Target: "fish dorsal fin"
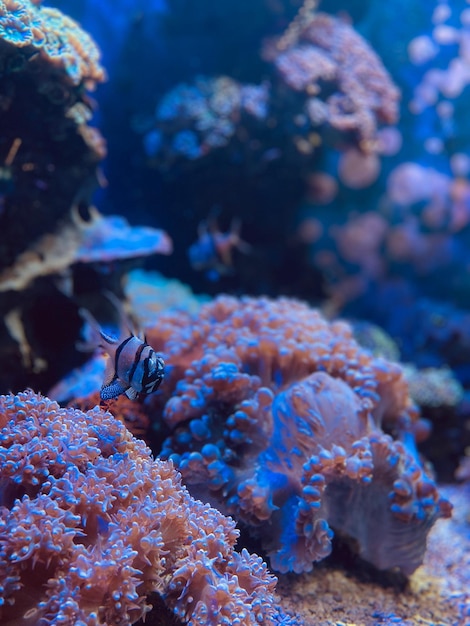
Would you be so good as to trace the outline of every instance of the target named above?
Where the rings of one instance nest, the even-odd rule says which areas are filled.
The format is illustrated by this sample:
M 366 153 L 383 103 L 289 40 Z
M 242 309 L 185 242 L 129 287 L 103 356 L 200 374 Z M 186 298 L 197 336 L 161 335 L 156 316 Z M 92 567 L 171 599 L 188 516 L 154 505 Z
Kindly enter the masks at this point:
M 100 329 L 100 335 L 103 340 L 107 343 L 111 345 L 117 345 L 119 342 L 119 338 L 115 337 L 112 336 Z
M 107 290 L 105 293 L 106 298 L 111 302 L 116 309 L 119 314 L 122 323 L 126 326 L 128 330 L 131 335 L 136 336 L 140 339 L 142 339 L 142 332 L 140 328 L 138 328 L 134 322 L 125 311 L 123 304 L 115 295 L 115 294 Z
M 115 345 L 119 342 L 118 338 L 110 336 L 110 335 L 104 332 L 99 324 L 92 314 L 85 308 L 80 308 L 79 311 L 80 316 L 89 324 L 93 331 L 95 335 L 97 340 L 100 338 L 106 343 L 110 345 Z

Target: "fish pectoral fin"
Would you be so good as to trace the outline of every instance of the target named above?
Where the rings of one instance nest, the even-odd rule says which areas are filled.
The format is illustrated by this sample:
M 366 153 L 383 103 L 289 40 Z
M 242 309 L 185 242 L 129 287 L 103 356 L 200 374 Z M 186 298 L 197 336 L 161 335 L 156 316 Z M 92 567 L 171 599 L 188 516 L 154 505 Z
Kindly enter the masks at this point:
M 111 384 L 115 378 L 115 374 L 114 359 L 108 357 L 106 363 L 105 371 L 104 374 L 103 387 L 107 386 Z
M 129 399 L 134 400 L 137 398 L 138 394 L 138 393 L 134 388 L 130 387 L 124 392 Z
M 127 390 L 127 386 L 126 386 L 121 382 L 117 379 L 112 382 L 108 384 L 103 385 L 100 392 L 100 396 L 102 400 L 110 400 L 116 398 Z

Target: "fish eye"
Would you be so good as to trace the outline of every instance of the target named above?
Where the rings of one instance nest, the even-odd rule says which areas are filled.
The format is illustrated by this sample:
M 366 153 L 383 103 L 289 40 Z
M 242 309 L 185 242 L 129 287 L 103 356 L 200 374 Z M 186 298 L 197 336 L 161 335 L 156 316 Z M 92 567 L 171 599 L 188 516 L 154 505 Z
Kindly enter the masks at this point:
M 163 361 L 156 356 L 152 356 L 148 361 L 147 368 L 147 381 L 152 382 L 160 381 L 163 377 Z

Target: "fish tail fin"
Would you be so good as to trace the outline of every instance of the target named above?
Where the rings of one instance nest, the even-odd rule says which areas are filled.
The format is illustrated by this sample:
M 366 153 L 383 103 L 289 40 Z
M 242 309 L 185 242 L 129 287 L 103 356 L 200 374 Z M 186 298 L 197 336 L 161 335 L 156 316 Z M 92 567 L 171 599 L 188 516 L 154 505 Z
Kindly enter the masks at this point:
M 244 254 L 250 254 L 253 250 L 253 246 L 247 242 L 241 239 L 236 243 L 236 247 L 238 251 Z
M 242 226 L 242 222 L 240 218 L 238 217 L 233 217 L 231 221 L 230 228 L 230 233 L 236 236 L 240 236 Z
M 241 237 L 242 222 L 240 218 L 234 217 L 231 222 L 230 230 L 230 234 L 234 243 L 234 247 L 239 251 L 245 254 L 248 254 L 252 252 L 253 248 L 250 244 L 243 240 Z
M 139 395 L 137 391 L 131 387 L 129 387 L 124 393 L 129 399 L 134 400 L 139 396 L 137 395 Z

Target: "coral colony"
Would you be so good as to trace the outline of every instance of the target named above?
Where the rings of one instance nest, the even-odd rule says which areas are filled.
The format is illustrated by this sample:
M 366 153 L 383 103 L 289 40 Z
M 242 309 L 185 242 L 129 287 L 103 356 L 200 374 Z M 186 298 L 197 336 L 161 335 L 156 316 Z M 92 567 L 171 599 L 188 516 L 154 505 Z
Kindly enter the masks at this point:
M 193 493 L 257 529 L 270 558 L 271 567 L 279 571 L 311 571 L 313 563 L 326 557 L 331 552 L 332 528 L 356 541 L 360 556 L 382 569 L 398 567 L 410 575 L 423 560 L 426 534 L 436 519 L 450 515 L 450 505 L 438 495 L 434 481 L 417 459 L 414 446 L 405 443 L 420 427 L 417 413 L 408 396 L 407 386 L 400 368 L 361 349 L 352 337 L 351 329 L 341 321 L 329 325 L 318 313 L 300 302 L 283 300 L 217 298 L 213 304 L 205 305 L 196 317 L 160 316 L 148 337 L 167 357 L 172 379 L 166 386 L 167 393 L 175 387 L 163 408 L 162 416 L 173 432 L 163 445 L 162 457 L 172 459 Z M 380 539 L 375 530 L 377 523 L 381 530 Z
M 57 9 L 36 0 L 0 0 L 0 625 L 5 626 L 189 626 L 470 625 L 470 303 L 469 290 L 470 166 L 467 103 L 470 86 L 470 7 L 462 0 L 321 1 L 221 2 L 57 0 Z
M 233 521 L 191 497 L 171 463 L 152 459 L 148 447 L 133 437 L 121 423 L 97 408 L 89 412 L 61 408 L 54 402 L 31 392 L 5 396 L 0 401 L 2 489 L 0 571 L 1 581 L 1 620 L 5 624 L 20 620 L 30 624 L 133 624 L 150 609 L 145 597 L 153 592 L 159 593 L 176 614 L 191 624 L 244 624 L 283 623 L 273 596 L 275 579 L 258 556 L 233 550 L 238 534 Z
M 359 157 L 363 162 L 357 169 L 366 169 L 369 173 L 366 185 L 374 180 L 378 159 L 376 155 L 383 150 L 378 133 L 378 125 L 391 124 L 397 122 L 399 93 L 377 55 L 355 31 L 344 22 L 322 13 L 315 13 L 296 28 L 295 36 L 267 41 L 262 54 L 276 69 L 272 83 L 251 84 L 243 85 L 226 76 L 214 78 L 198 76 L 193 84 L 181 84 L 165 95 L 156 107 L 155 126 L 145 137 L 146 152 L 157 161 L 160 167 L 166 167 L 178 157 L 193 160 L 205 156 L 215 148 L 228 145 L 232 137 L 251 129 L 268 133 L 273 126 L 274 111 L 278 112 L 274 123 L 296 127 L 297 132 L 291 135 L 286 132 L 286 140 L 292 140 L 300 153 L 312 154 L 321 142 L 321 135 L 327 126 L 344 136 L 345 144 L 360 145 Z M 340 168 L 346 181 L 354 176 L 347 171 L 356 166 L 343 164 Z M 278 110 L 283 103 L 286 110 Z M 348 159 L 346 152 L 342 159 Z

